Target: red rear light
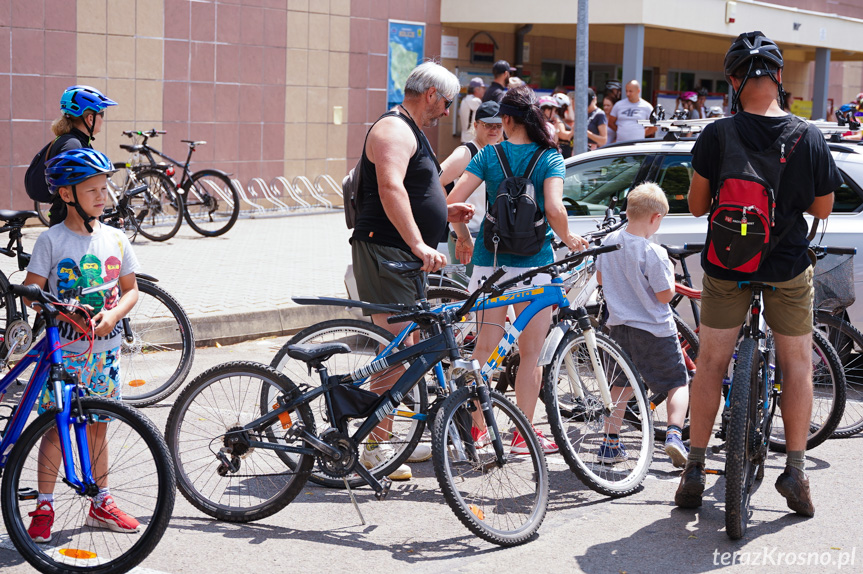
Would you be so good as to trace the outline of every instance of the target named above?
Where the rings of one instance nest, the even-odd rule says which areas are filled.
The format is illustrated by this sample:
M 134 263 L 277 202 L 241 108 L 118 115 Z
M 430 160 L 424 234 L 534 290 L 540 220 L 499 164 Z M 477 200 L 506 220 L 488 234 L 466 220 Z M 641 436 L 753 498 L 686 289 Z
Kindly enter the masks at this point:
M 175 173 L 174 167 L 173 166 L 169 166 L 165 171 L 165 172 L 168 177 L 172 177 Z

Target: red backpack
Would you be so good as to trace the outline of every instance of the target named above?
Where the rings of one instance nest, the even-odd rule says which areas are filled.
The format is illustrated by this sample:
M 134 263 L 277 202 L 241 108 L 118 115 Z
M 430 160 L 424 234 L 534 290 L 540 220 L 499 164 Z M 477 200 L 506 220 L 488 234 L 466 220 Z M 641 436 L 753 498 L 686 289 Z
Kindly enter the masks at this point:
M 732 118 L 716 122 L 722 159 L 718 188 L 713 198 L 709 220 L 708 261 L 721 268 L 744 273 L 753 273 L 759 269 L 769 254 L 793 226 L 789 225 L 781 234 L 774 233 L 776 196 L 787 161 L 808 128 L 808 122 L 793 116 L 778 139 L 766 150 L 751 150 L 741 139 Z

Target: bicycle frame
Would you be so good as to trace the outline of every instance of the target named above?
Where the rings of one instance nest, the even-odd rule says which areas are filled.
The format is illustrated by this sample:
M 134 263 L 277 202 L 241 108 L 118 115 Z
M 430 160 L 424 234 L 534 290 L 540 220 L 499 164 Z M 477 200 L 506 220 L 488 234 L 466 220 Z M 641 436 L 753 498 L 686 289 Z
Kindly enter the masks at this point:
M 191 157 L 195 150 L 193 147 L 189 147 L 189 152 L 185 163 L 181 163 L 163 152 L 151 146 L 148 142 L 149 136 L 142 134 L 143 140 L 141 144 L 143 148 L 142 152 L 147 158 L 150 164 L 154 166 L 159 165 L 153 156 L 154 154 L 176 166 L 184 170 L 177 186 L 178 190 L 182 189 L 186 181 L 191 178 L 189 168 Z
M 84 392 L 76 383 L 65 382 L 58 375 L 58 369 L 64 369 L 61 345 L 56 324 L 46 328 L 46 336 L 36 343 L 0 382 L 0 394 L 4 393 L 31 364 L 37 363 L 21 400 L 8 420 L 0 445 L 0 471 L 4 467 L 14 444 L 20 437 L 26 425 L 28 416 L 50 376 L 54 375 L 53 385 L 57 407 L 56 420 L 66 479 L 80 494 L 88 493 L 95 484 L 92 471 L 87 433 L 87 419 L 72 416 L 72 401 L 77 397 L 83 396 Z M 70 432 L 70 426 L 74 427 L 74 432 L 77 443 L 77 452 L 80 463 L 82 478 L 77 476 Z

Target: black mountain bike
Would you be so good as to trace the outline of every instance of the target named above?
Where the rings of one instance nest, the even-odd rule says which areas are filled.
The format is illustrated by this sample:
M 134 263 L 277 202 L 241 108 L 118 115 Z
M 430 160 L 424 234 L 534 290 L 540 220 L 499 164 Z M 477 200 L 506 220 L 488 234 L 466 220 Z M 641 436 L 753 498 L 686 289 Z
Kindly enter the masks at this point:
M 205 169 L 192 172 L 189 168 L 192 155 L 196 150 L 197 146 L 206 144 L 206 141 L 180 140 L 188 145 L 189 151 L 185 162 L 181 163 L 148 144 L 148 140 L 167 133 L 152 129 L 148 131 L 124 131 L 123 135 L 133 139 L 138 137 L 143 138 L 141 142 L 130 145 L 121 145 L 120 148 L 135 154 L 143 154 L 149 163 L 131 165 L 130 170 L 140 170 L 154 168 L 162 171 L 169 177 L 174 176 L 174 166 L 182 168 L 182 174 L 177 188 L 183 199 L 183 212 L 188 223 L 198 233 L 205 236 L 217 236 L 226 233 L 235 223 L 239 215 L 240 205 L 239 193 L 227 173 L 214 169 Z M 157 162 L 154 156 L 158 156 L 169 163 Z
M 429 336 L 416 344 L 346 373 L 329 373 L 325 362 L 333 355 L 351 353 L 349 345 L 337 342 L 314 345 L 292 345 L 287 352 L 319 373 L 319 387 L 298 386 L 285 375 L 267 366 L 246 362 L 225 363 L 203 373 L 185 388 L 170 412 L 165 435 L 177 468 L 178 488 L 198 510 L 224 521 L 243 522 L 262 519 L 282 509 L 301 492 L 316 462 L 321 472 L 348 485 L 348 478 L 355 472 L 373 489 L 379 500 L 387 495 L 390 479 L 378 480 L 360 461 L 359 447 L 437 363 L 449 361 L 448 379 L 453 389 L 436 414 L 432 434 L 433 467 L 447 502 L 464 525 L 480 538 L 507 547 L 530 541 L 544 519 L 548 499 L 549 479 L 545 457 L 527 417 L 502 394 L 485 386 L 477 360 L 462 360 L 453 327 L 466 315 L 482 293 L 498 290 L 493 286 L 506 270 L 500 269 L 458 308 L 433 312 L 427 301 L 389 318 L 391 323 L 414 322 Z M 388 392 L 379 395 L 353 386 L 371 376 L 385 376 L 401 364 L 410 364 Z M 385 262 L 393 270 L 407 275 L 419 273 L 420 264 Z M 325 399 L 327 422 L 315 420 L 311 405 L 319 396 Z M 488 438 L 477 443 L 472 433 L 474 416 L 485 423 Z M 522 452 L 510 449 L 519 435 L 526 443 Z M 272 397 L 272 402 L 261 403 L 261 396 Z M 352 418 L 359 428 L 348 427 Z

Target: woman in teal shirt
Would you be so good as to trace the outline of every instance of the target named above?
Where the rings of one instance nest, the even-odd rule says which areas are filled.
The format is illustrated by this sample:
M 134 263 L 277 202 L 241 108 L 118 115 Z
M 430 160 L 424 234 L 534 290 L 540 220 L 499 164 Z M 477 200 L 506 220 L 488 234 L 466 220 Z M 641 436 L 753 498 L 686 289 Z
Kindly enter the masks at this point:
M 504 131 L 509 139 L 501 144 L 513 174 L 520 175 L 524 173 L 531 158 L 539 147 L 546 150 L 539 159 L 531 177 L 536 193 L 537 204 L 544 213 L 549 225 L 544 244 L 537 254 L 530 256 L 491 253 L 484 246 L 484 221 L 474 245 L 465 225 L 453 225 L 458 237 L 455 254 L 463 264 L 473 260 L 474 268 L 471 280 L 471 289 L 476 289 L 497 267 L 506 266 L 509 272 L 503 278 L 514 277 L 529 268 L 554 262 L 551 240 L 555 232 L 571 250 L 576 251 L 587 247 L 587 241 L 569 231 L 566 209 L 562 203 L 564 170 L 564 161 L 545 126 L 546 121 L 539 108 L 534 93 L 527 85 L 508 90 L 501 103 L 500 110 Z M 519 337 L 520 364 L 515 381 L 516 401 L 521 410 L 532 420 L 538 398 L 541 382 L 541 371 L 536 364 L 551 321 L 551 308 L 536 314 Z M 485 181 L 488 204 L 493 204 L 504 173 L 492 146 L 486 146 L 473 158 L 448 198 L 448 203 L 464 202 L 481 183 Z M 503 335 L 502 329 L 506 316 L 506 308 L 484 310 L 482 317 L 484 322 L 475 345 L 474 357 L 482 361 L 487 360 Z M 537 432 L 544 450 L 548 454 L 557 452 L 557 444 Z M 522 437 L 516 437 L 511 449 L 514 454 L 527 453 Z M 549 275 L 538 275 L 531 280 L 533 284 L 542 285 L 550 282 Z M 515 304 L 516 313 L 520 313 L 528 304 Z

